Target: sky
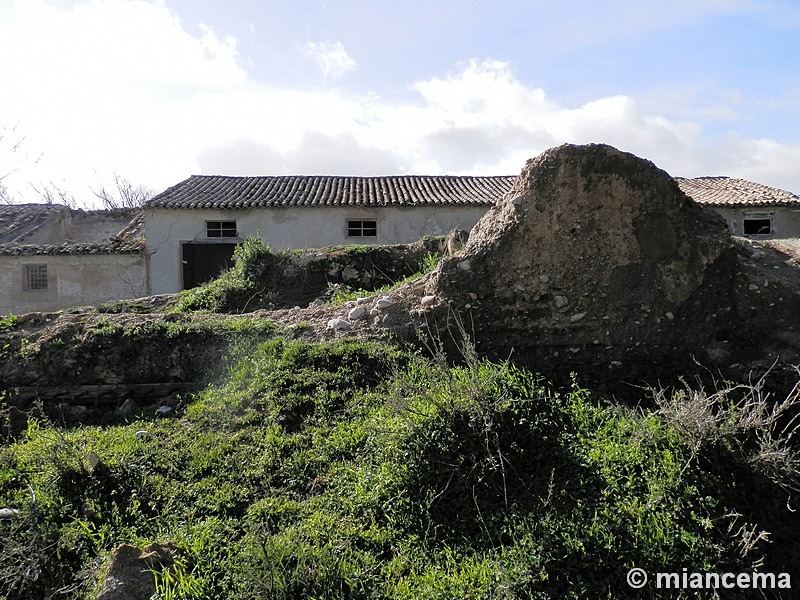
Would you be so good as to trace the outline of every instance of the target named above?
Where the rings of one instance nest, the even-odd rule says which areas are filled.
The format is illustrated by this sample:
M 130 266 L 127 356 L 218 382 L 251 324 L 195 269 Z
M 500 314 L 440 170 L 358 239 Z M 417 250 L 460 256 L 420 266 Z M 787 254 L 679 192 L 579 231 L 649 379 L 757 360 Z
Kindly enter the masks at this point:
M 158 192 L 194 174 L 249 175 L 320 174 L 345 175 L 433 174 L 514 175 L 543 150 L 565 143 L 606 143 L 648 159 L 674 176 L 727 175 L 800 193 L 800 4 L 795 0 L 415 0 L 31 0 L 0 0 L 0 182 L 14 202 L 40 202 L 43 190 L 60 191 L 86 207 L 97 201 L 92 190 L 112 186 L 115 175 Z

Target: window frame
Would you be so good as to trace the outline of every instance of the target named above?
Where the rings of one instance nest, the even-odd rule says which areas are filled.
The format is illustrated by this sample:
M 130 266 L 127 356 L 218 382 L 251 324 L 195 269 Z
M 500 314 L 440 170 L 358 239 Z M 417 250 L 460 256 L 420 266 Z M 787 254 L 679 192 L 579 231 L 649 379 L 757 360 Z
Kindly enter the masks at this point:
M 207 239 L 234 239 L 239 237 L 238 228 L 238 224 L 236 220 L 207 220 L 205 223 L 205 235 Z
M 351 238 L 377 238 L 377 219 L 373 218 L 348 218 L 346 222 L 346 237 Z
M 774 223 L 774 213 L 747 213 L 742 216 L 742 234 L 747 237 L 755 237 L 759 238 L 772 236 L 775 232 Z M 764 221 L 768 222 L 769 230 L 765 233 L 747 233 L 747 226 L 748 222 L 754 222 L 756 221 Z
M 24 290 L 27 292 L 46 292 L 49 288 L 49 278 L 48 265 L 45 263 L 38 263 L 34 264 L 28 264 L 24 265 Z

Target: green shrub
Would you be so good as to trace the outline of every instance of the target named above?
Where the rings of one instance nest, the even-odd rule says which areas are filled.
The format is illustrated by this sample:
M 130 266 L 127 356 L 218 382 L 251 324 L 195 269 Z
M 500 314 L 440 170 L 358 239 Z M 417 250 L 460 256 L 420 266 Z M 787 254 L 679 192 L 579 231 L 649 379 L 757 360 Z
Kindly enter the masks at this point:
M 13 329 L 17 327 L 19 321 L 17 317 L 11 313 L 7 314 L 7 315 L 0 317 L 0 332 L 4 331 L 8 331 Z
M 242 307 L 246 308 L 248 300 L 253 299 L 259 292 L 256 286 L 258 278 L 265 269 L 279 258 L 261 238 L 249 237 L 240 245 L 236 246 L 233 256 L 233 266 L 216 278 L 197 287 L 181 292 L 175 305 L 176 310 L 183 312 L 199 311 L 206 312 L 230 312 L 236 308 Z
M 102 561 L 116 544 L 172 541 L 179 547 L 179 570 L 157 575 L 162 596 L 233 598 L 472 598 L 639 597 L 625 584 L 625 574 L 634 565 L 651 572 L 677 570 L 750 571 L 766 559 L 779 569 L 786 557 L 771 558 L 762 533 L 767 526 L 752 506 L 752 493 L 768 508 L 761 516 L 794 535 L 798 522 L 778 487 L 747 491 L 750 464 L 745 456 L 717 448 L 710 461 L 676 420 L 599 401 L 577 385 L 559 392 L 540 377 L 511 365 L 472 358 L 464 365 L 450 366 L 398 347 L 350 340 L 321 345 L 277 338 L 245 341 L 234 347 L 214 382 L 179 407 L 175 419 L 143 420 L 111 427 L 78 427 L 64 431 L 35 418 L 23 436 L 0 447 L 0 507 L 19 508 L 20 518 L 0 522 L 0 585 L 10 599 L 48 596 L 64 588 L 68 597 L 87 597 Z

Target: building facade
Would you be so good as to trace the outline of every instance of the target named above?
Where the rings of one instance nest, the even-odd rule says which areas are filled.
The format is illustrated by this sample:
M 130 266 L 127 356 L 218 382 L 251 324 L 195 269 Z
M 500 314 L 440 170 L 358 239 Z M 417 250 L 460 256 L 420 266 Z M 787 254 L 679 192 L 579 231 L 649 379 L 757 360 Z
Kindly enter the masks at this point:
M 383 177 L 294 176 L 256 177 L 193 176 L 157 195 L 139 211 L 81 211 L 58 205 L 0 205 L 0 314 L 50 310 L 180 291 L 210 280 L 230 264 L 234 249 L 248 236 L 259 237 L 276 249 L 300 249 L 352 244 L 408 244 L 422 237 L 444 235 L 454 229 L 470 230 L 490 207 L 510 192 L 516 177 L 395 176 Z M 721 177 L 675 178 L 680 188 L 696 201 L 715 210 L 726 219 L 732 234 L 759 239 L 800 238 L 800 197 L 789 192 L 740 179 Z
M 59 205 L 0 205 L 0 314 L 56 310 L 74 306 L 100 304 L 111 301 L 145 296 L 149 294 L 148 260 L 143 237 L 143 218 L 140 211 L 82 211 Z
M 800 238 L 800 196 L 784 190 L 740 179 L 724 177 L 700 177 L 695 179 L 675 178 L 683 192 L 699 203 L 714 209 L 726 220 L 732 235 L 761 239 Z
M 444 235 L 454 229 L 471 229 L 489 207 L 511 188 L 514 177 L 434 177 L 412 176 L 378 177 L 293 176 L 281 177 L 240 177 L 194 176 L 156 196 L 145 206 L 145 226 L 150 264 L 151 293 L 170 293 L 196 285 L 214 276 L 229 263 L 235 246 L 248 236 L 259 236 L 275 249 L 299 249 L 351 244 L 398 244 L 414 242 L 425 236 Z

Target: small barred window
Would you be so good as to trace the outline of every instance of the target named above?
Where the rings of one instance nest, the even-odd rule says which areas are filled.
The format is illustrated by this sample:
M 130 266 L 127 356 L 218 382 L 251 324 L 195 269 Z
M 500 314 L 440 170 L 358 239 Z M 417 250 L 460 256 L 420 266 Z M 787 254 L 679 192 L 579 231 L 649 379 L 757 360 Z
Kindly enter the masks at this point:
M 48 286 L 47 269 L 47 265 L 28 265 L 25 267 L 26 271 L 26 289 L 30 291 L 41 290 L 47 290 Z

